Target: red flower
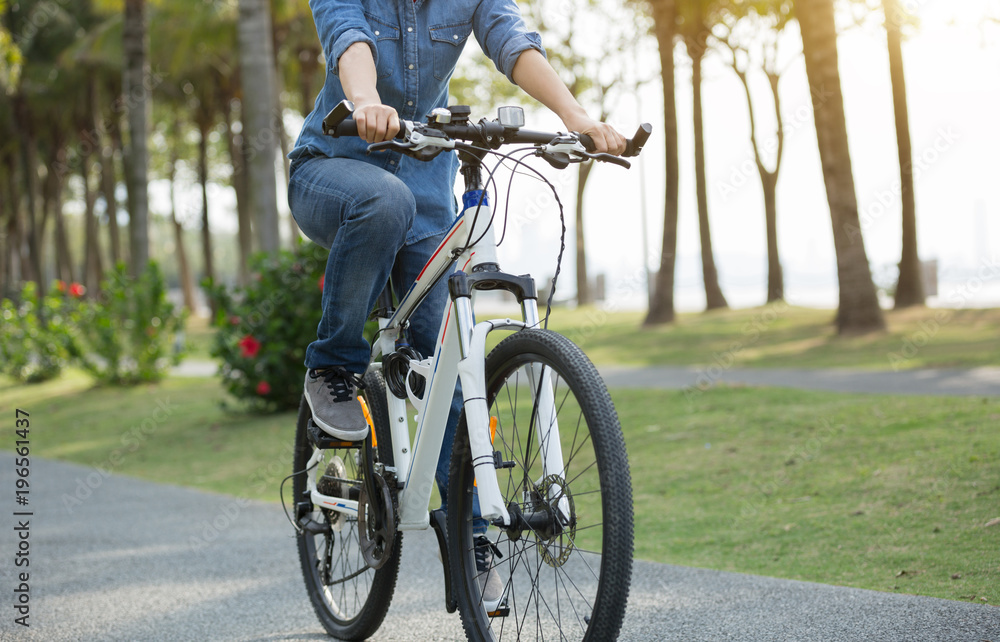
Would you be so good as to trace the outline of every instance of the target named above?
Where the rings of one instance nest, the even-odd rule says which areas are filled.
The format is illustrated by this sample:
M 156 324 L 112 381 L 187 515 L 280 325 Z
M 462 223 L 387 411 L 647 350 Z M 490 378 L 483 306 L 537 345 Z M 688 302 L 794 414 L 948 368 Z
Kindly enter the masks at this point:
M 67 287 L 65 282 L 61 280 L 57 280 L 56 283 L 56 289 L 60 292 L 66 292 Z
M 322 292 L 324 288 L 325 278 L 325 274 L 319 278 L 318 283 L 319 290 Z
M 268 382 L 262 381 L 257 384 L 256 391 L 258 395 L 265 396 L 271 392 L 271 387 Z
M 245 358 L 254 358 L 258 353 L 261 347 L 261 343 L 251 335 L 246 335 L 240 340 L 238 344 L 241 350 L 241 355 Z
M 78 298 L 83 296 L 86 291 L 85 287 L 79 283 L 73 282 L 69 287 L 69 294 L 74 297 Z

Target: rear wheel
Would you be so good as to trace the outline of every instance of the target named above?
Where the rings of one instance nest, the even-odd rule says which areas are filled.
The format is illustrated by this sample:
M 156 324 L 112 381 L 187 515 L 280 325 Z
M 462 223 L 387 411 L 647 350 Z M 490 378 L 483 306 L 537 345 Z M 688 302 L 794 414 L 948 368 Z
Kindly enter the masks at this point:
M 306 517 L 313 522 L 310 532 L 300 532 L 297 538 L 298 551 L 306 588 L 315 611 L 322 625 L 331 636 L 345 640 L 364 640 L 375 633 L 384 619 L 394 591 L 400 562 L 401 534 L 396 532 L 389 559 L 376 571 L 365 560 L 359 541 L 358 517 L 316 506 L 309 501 L 308 478 L 313 479 L 321 493 L 358 500 L 362 486 L 363 467 L 361 449 L 325 449 L 321 461 L 312 470 L 304 471 L 315 450 L 308 436 L 308 425 L 312 414 L 304 398 L 300 405 L 295 442 L 293 490 L 299 519 Z M 370 372 L 365 378 L 365 396 L 375 427 L 378 446 L 375 459 L 388 466 L 392 466 L 392 451 L 384 384 L 380 373 Z
M 469 640 L 584 640 L 602 642 L 616 639 L 624 616 L 631 577 L 633 532 L 631 485 L 625 446 L 615 408 L 596 370 L 580 349 L 559 334 L 540 330 L 524 330 L 504 339 L 486 359 L 487 404 L 495 430 L 494 447 L 505 466 L 497 470 L 499 485 L 509 512 L 523 516 L 516 528 L 490 527 L 486 534 L 492 545 L 492 569 L 504 584 L 505 597 L 500 607 L 489 613 L 483 605 L 480 572 L 476 565 L 473 505 L 476 489 L 464 414 L 457 433 L 450 474 L 449 509 L 449 541 L 453 543 L 453 585 Z M 539 418 L 556 417 L 563 462 L 562 471 L 543 464 L 548 445 Z M 540 394 L 541 373 L 546 371 L 551 395 Z

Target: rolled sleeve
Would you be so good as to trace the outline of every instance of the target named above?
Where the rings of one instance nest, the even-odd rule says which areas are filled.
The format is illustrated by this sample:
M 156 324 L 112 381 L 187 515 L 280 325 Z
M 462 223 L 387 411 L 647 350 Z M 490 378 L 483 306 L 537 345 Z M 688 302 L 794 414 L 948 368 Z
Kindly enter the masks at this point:
M 515 0 L 483 0 L 477 9 L 474 18 L 473 27 L 477 40 L 484 52 L 494 63 L 499 71 L 515 84 L 512 75 L 515 64 L 520 54 L 527 49 L 534 49 L 545 55 L 539 33 L 527 29 Z
M 378 63 L 378 52 L 370 25 L 366 19 L 360 2 L 356 0 L 309 0 L 320 41 L 322 43 L 329 73 L 339 76 L 339 59 L 348 48 L 358 42 L 365 42 L 369 46 L 376 64 Z

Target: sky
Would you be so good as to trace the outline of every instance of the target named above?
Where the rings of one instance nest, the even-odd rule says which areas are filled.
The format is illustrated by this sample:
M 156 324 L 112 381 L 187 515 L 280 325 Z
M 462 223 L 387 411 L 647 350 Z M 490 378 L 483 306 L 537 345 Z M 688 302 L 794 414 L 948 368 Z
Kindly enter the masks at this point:
M 906 0 L 922 24 L 903 44 L 915 172 L 919 254 L 938 261 L 939 293 L 928 304 L 950 307 L 1000 307 L 1000 91 L 1000 24 L 980 26 L 978 18 L 990 10 L 999 15 L 998 0 Z M 585 226 L 590 274 L 605 274 L 608 310 L 645 308 L 645 268 L 658 268 L 663 211 L 662 93 L 658 79 L 631 97 L 624 97 L 610 120 L 629 136 L 641 120 L 651 122 L 655 132 L 631 171 L 604 164 L 593 171 L 586 195 Z M 741 83 L 719 54 L 705 58 L 703 93 L 710 218 L 720 282 L 732 308 L 761 305 L 766 297 L 766 244 L 762 194 L 750 147 L 748 111 Z M 786 141 L 777 193 L 778 238 L 787 298 L 791 304 L 830 308 L 837 306 L 836 260 L 800 40 L 793 22 L 779 47 L 785 71 L 780 86 Z M 894 187 L 899 177 L 885 32 L 878 19 L 845 32 L 839 40 L 840 66 L 857 197 L 867 253 L 879 284 L 891 284 L 901 245 L 900 203 Z M 677 106 L 680 141 L 680 205 L 675 300 L 679 311 L 696 311 L 704 307 L 694 183 L 690 64 L 678 55 Z M 498 251 L 503 269 L 516 273 L 530 272 L 540 280 L 554 273 L 559 245 L 559 220 L 551 198 L 537 181 L 520 178 L 514 184 L 510 214 L 515 231 Z M 556 172 L 539 160 L 536 165 L 560 189 L 569 227 L 557 298 L 571 298 L 575 289 L 572 226 L 575 171 Z M 758 126 L 763 142 L 774 138 L 773 109 L 763 74 L 751 76 Z M 219 229 L 235 226 L 231 189 L 213 185 L 211 216 Z M 527 113 L 527 128 L 559 130 L 562 125 L 553 114 L 539 110 Z M 657 76 L 655 41 L 649 40 L 637 66 L 643 74 Z M 182 194 L 181 210 L 198 217 L 200 197 L 194 192 Z M 153 185 L 153 204 L 166 202 L 166 185 Z M 289 132 L 294 136 L 302 120 L 288 118 Z M 285 214 L 283 185 L 279 179 L 279 201 Z
M 939 295 L 928 303 L 951 307 L 1000 306 L 1000 158 L 1000 25 L 983 29 L 973 25 L 989 3 L 972 0 L 911 0 L 923 25 L 903 46 L 915 167 L 919 251 L 922 259 L 938 259 Z M 710 218 L 721 285 L 733 308 L 760 305 L 766 297 L 766 243 L 762 194 L 749 140 L 749 119 L 741 83 L 719 55 L 705 59 L 703 93 Z M 902 247 L 899 196 L 893 189 L 899 175 L 885 33 L 880 23 L 848 30 L 839 40 L 840 64 L 855 181 L 866 248 L 878 280 L 889 284 Z M 834 308 L 837 303 L 836 264 L 829 213 L 816 143 L 811 103 L 797 30 L 793 24 L 781 45 L 787 65 L 780 87 L 786 135 L 777 202 L 779 249 L 785 275 L 787 299 L 794 304 Z M 585 224 L 590 273 L 606 273 L 610 308 L 642 308 L 643 290 L 632 285 L 643 271 L 640 184 L 645 177 L 648 266 L 658 267 L 663 208 L 662 98 L 659 83 L 651 83 L 640 95 L 639 113 L 654 126 L 654 136 L 631 171 L 603 165 L 593 172 L 586 197 Z M 680 310 L 692 311 L 704 308 L 694 182 L 690 71 L 678 58 L 677 95 L 681 178 L 676 303 Z M 524 237 L 518 247 L 502 247 L 500 256 L 539 275 L 553 272 L 559 224 L 540 220 L 536 234 Z M 773 108 L 762 73 L 752 85 L 759 131 L 765 141 L 774 136 Z M 639 121 L 635 105 L 624 101 L 612 120 L 629 136 Z M 567 171 L 558 176 L 548 173 L 554 181 L 562 178 L 564 199 L 571 207 L 574 182 Z M 564 262 L 565 295 L 572 295 L 574 278 L 571 251 Z M 991 278 L 977 282 L 976 272 L 985 262 Z M 557 129 L 558 120 L 538 113 L 537 117 Z M 949 24 L 957 12 L 960 24 Z

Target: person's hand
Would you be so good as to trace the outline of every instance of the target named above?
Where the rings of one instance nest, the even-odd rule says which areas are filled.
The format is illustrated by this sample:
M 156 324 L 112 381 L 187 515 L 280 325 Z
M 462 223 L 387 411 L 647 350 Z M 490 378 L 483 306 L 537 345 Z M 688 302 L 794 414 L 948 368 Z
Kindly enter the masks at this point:
M 583 115 L 567 119 L 563 122 L 569 130 L 590 136 L 595 144 L 597 153 L 609 153 L 615 155 L 620 155 L 626 151 L 626 138 L 609 124 L 600 122 Z
M 394 108 L 378 103 L 370 103 L 361 105 L 355 104 L 355 109 L 353 113 L 353 118 L 357 124 L 358 136 L 370 143 L 382 142 L 393 139 L 400 130 L 400 124 L 397 112 Z

